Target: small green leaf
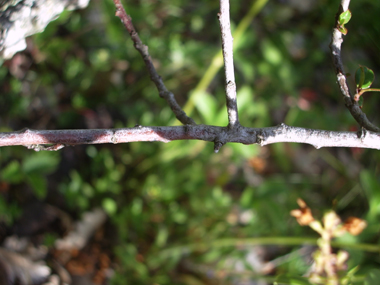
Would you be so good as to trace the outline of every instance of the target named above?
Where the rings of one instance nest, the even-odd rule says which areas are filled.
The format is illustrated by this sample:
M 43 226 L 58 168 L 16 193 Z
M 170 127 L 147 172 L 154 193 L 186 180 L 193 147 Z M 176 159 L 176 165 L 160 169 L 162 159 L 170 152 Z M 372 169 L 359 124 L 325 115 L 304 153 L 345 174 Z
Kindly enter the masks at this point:
M 47 185 L 46 178 L 39 174 L 35 173 L 31 173 L 27 175 L 27 180 L 33 189 L 33 191 L 35 195 L 38 199 L 42 200 L 46 197 L 47 193 Z
M 379 284 L 377 283 L 380 277 L 380 270 L 376 269 L 371 269 L 366 275 L 365 285 L 372 285 Z
M 355 79 L 356 85 L 358 89 L 368 89 L 372 84 L 374 80 L 374 72 L 370 69 L 364 66 L 360 66 L 357 70 L 355 74 Z
M 21 167 L 18 161 L 14 160 L 7 165 L 7 166 L 2 169 L 0 176 L 0 178 L 7 182 L 14 183 L 18 183 L 22 182 L 24 176 L 21 170 Z
M 164 247 L 167 242 L 169 236 L 169 232 L 167 227 L 163 226 L 161 226 L 158 231 L 155 242 L 158 247 Z
M 109 198 L 104 198 L 102 202 L 103 209 L 107 212 L 107 214 L 111 216 L 116 213 L 117 209 L 117 205 L 115 201 L 113 199 Z
M 364 81 L 364 70 L 362 66 L 361 66 L 356 70 L 355 77 L 356 87 L 360 89 L 361 89 L 361 87 Z
M 344 35 L 346 35 L 348 31 L 347 30 L 344 26 L 340 26 L 339 28 L 338 26 L 338 30 Z
M 49 174 L 55 171 L 59 163 L 60 159 L 60 157 L 56 154 L 58 153 L 46 152 L 37 152 L 39 153 L 34 153 L 25 158 L 22 165 L 22 169 L 25 173 L 26 174 L 35 173 L 42 174 Z
M 283 275 L 278 275 L 276 278 L 276 282 L 277 284 L 281 284 L 300 285 L 310 285 L 313 283 L 310 283 L 308 279 L 304 277 L 295 276 Z
M 360 108 L 362 108 L 364 103 L 364 99 L 361 95 L 358 101 L 358 105 L 359 103 Z
M 195 94 L 195 105 L 197 109 L 203 118 L 205 122 L 205 123 L 210 124 L 215 121 L 215 118 L 217 113 L 218 105 L 215 98 L 210 94 L 204 91 L 200 91 L 196 96 Z
M 366 67 L 364 67 L 365 77 L 364 82 L 362 86 L 362 89 L 366 89 L 370 87 L 371 86 L 373 82 L 375 77 L 374 72 L 370 69 Z
M 339 23 L 342 27 L 343 26 L 348 23 L 351 18 L 352 14 L 351 14 L 350 10 L 348 10 L 344 12 L 339 15 Z

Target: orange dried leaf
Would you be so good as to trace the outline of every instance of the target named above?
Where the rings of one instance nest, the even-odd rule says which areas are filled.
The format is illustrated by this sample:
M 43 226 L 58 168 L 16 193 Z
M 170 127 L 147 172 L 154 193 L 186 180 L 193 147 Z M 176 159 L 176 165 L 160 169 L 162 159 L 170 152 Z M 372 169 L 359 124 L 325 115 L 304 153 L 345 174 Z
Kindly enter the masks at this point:
M 300 225 L 303 226 L 309 225 L 310 223 L 314 221 L 310 208 L 301 208 L 303 209 L 299 209 L 293 210 L 290 212 L 291 216 L 295 217 Z
M 365 220 L 360 219 L 356 217 L 349 217 L 345 222 L 343 226 L 349 233 L 353 235 L 357 235 L 359 234 L 366 228 L 367 224 Z
M 297 204 L 301 207 L 299 208 L 307 208 L 307 203 L 306 205 L 305 201 L 300 198 L 298 198 L 297 200 Z

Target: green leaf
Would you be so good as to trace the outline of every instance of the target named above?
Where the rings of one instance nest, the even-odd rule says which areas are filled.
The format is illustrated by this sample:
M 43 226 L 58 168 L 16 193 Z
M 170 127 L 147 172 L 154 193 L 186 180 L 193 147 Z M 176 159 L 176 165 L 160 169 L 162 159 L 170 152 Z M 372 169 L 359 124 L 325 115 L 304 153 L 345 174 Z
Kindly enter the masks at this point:
M 373 285 L 378 284 L 380 277 L 380 270 L 376 269 L 371 269 L 366 275 L 365 285 Z
M 355 79 L 356 85 L 358 89 L 368 89 L 372 84 L 374 80 L 374 72 L 370 69 L 365 66 L 360 66 L 356 71 L 355 75 Z
M 351 14 L 350 10 L 346 10 L 348 11 L 342 12 L 339 16 L 339 22 L 338 29 L 342 34 L 346 35 L 348 31 L 347 30 L 344 26 L 347 22 L 348 23 L 351 18 Z
M 341 26 L 337 28 L 339 29 L 338 30 L 343 34 L 346 35 L 348 31 L 347 30 L 345 27 Z
M 363 68 L 360 66 L 356 71 L 355 76 L 355 80 L 356 86 L 357 88 L 361 88 L 362 85 L 364 81 L 364 77 L 365 77 Z
M 283 275 L 278 275 L 276 279 L 276 284 L 281 284 L 300 285 L 310 285 L 313 283 L 310 283 L 308 279 L 304 277 L 295 276 Z
M 375 77 L 374 72 L 370 69 L 366 67 L 364 67 L 365 77 L 364 82 L 362 86 L 362 89 L 366 89 L 370 87 L 371 86 L 373 82 Z
M 116 213 L 117 209 L 117 205 L 115 201 L 116 200 L 114 200 L 110 198 L 104 198 L 102 202 L 103 209 L 107 212 L 107 214 L 111 216 Z
M 166 245 L 169 236 L 169 232 L 167 227 L 165 226 L 161 226 L 158 231 L 155 242 L 157 246 L 161 248 L 162 247 Z
M 60 160 L 60 158 L 58 154 L 49 152 L 38 152 L 40 153 L 36 153 L 32 154 L 26 158 L 23 162 L 22 168 L 25 173 L 27 174 L 31 173 L 48 174 L 54 172 L 57 167 Z
M 363 107 L 364 101 L 364 100 L 363 96 L 360 96 L 358 102 L 359 106 L 362 107 Z
M 18 218 L 22 212 L 15 202 L 9 203 L 9 201 L 6 201 L 4 197 L 0 195 L 0 217 L 1 221 L 5 223 L 6 225 L 10 226 L 13 224 L 14 220 Z
M 34 194 L 35 194 L 37 198 L 41 200 L 45 198 L 47 193 L 47 183 L 46 179 L 42 176 L 38 174 L 34 173 L 32 173 L 27 176 L 27 179 L 30 185 L 32 186 Z
M 198 93 L 195 97 L 195 105 L 197 109 L 203 118 L 206 124 L 210 124 L 214 123 L 215 116 L 217 112 L 217 103 L 215 97 L 212 96 L 208 93 L 203 91 Z
M 15 160 L 13 160 L 4 168 L 2 170 L 0 175 L 1 179 L 10 183 L 19 183 L 22 181 L 23 177 L 23 173 L 21 172 L 21 168 L 19 162 Z
M 350 10 L 348 10 L 344 12 L 339 15 L 339 23 L 342 27 L 343 26 L 348 23 L 351 18 L 352 14 L 351 14 Z
M 241 194 L 240 202 L 241 206 L 245 208 L 250 208 L 252 205 L 252 201 L 254 196 L 255 190 L 251 187 L 247 187 L 243 192 L 242 196 Z
M 369 204 L 369 210 L 366 219 L 369 221 L 375 221 L 380 214 L 380 194 L 378 190 L 380 188 L 380 184 L 377 179 L 376 177 L 371 171 L 367 170 L 362 170 L 360 174 L 360 179 L 361 185 L 367 196 L 367 197 Z

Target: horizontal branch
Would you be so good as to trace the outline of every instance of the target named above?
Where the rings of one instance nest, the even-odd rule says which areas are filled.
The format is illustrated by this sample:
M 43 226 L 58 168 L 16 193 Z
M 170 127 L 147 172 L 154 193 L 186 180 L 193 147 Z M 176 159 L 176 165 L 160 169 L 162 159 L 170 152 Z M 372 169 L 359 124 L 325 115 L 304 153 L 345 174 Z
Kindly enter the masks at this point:
M 11 146 L 20 145 L 37 150 L 57 150 L 65 146 L 81 145 L 86 144 L 94 144 L 140 142 L 156 141 L 169 142 L 176 140 L 200 140 L 213 142 L 217 145 L 222 145 L 230 142 L 248 144 L 259 144 L 262 146 L 270 144 L 284 142 L 303 143 L 312 145 L 317 148 L 326 147 L 355 147 L 376 149 L 380 149 L 380 134 L 364 130 L 360 133 L 354 132 L 341 132 L 309 129 L 289 126 L 282 124 L 274 127 L 262 128 L 250 128 L 244 127 L 233 129 L 226 127 L 209 126 L 207 125 L 159 127 L 146 127 L 138 126 L 134 128 L 108 129 L 70 130 L 36 130 L 26 129 L 16 132 L 6 132 L 0 133 L 0 146 Z M 53 145 L 47 147 L 42 145 Z

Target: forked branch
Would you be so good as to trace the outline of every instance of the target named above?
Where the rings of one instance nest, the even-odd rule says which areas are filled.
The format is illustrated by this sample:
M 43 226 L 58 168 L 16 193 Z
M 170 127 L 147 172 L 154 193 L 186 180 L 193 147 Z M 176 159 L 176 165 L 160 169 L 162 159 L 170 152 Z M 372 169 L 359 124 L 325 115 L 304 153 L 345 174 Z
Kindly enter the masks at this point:
M 161 97 L 166 99 L 176 116 L 185 126 L 167 127 L 146 127 L 138 126 L 134 128 L 112 129 L 66 130 L 41 131 L 26 129 L 16 132 L 0 133 L 0 146 L 8 146 L 21 145 L 36 150 L 57 150 L 69 145 L 114 143 L 113 144 L 132 142 L 155 141 L 168 142 L 176 140 L 201 140 L 215 143 L 214 150 L 218 151 L 221 146 L 230 142 L 247 144 L 256 144 L 265 145 L 284 142 L 303 143 L 310 144 L 317 148 L 326 147 L 354 147 L 380 149 L 380 136 L 379 129 L 371 124 L 362 112 L 350 93 L 343 70 L 341 55 L 342 33 L 335 27 L 331 47 L 339 84 L 347 106 L 356 119 L 364 128 L 359 132 L 339 132 L 292 127 L 282 124 L 278 126 L 265 128 L 250 128 L 244 127 L 239 124 L 236 100 L 236 88 L 233 69 L 232 56 L 232 39 L 229 21 L 229 6 L 228 1 L 221 0 L 221 10 L 219 16 L 222 32 L 223 50 L 225 62 L 227 104 L 229 123 L 228 127 L 222 127 L 202 125 L 196 125 L 193 120 L 184 113 L 175 100 L 173 94 L 168 91 L 154 68 L 146 46 L 141 41 L 129 17 L 121 5 L 120 0 L 113 0 L 117 9 L 116 15 L 120 18 L 130 34 L 136 48 L 141 54 L 148 69 L 151 79 L 155 83 Z M 349 0 L 342 0 L 340 12 L 348 9 Z M 369 131 L 365 129 L 377 131 L 375 132 Z

